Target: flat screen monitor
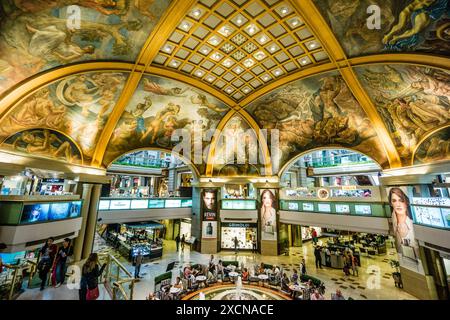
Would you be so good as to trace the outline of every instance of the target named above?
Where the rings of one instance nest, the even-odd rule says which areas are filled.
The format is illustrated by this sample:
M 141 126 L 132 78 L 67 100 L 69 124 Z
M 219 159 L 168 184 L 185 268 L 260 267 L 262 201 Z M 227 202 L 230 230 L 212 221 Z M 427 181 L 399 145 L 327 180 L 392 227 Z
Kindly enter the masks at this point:
M 52 203 L 50 208 L 49 215 L 49 220 L 58 220 L 65 219 L 68 217 L 71 204 L 72 203 L 66 202 L 61 202 L 59 203 Z
M 71 204 L 70 210 L 69 213 L 69 217 L 72 218 L 80 217 L 81 215 L 81 213 L 82 201 L 73 201 Z
M 23 211 L 21 219 L 21 223 L 35 223 L 40 222 L 47 221 L 50 209 L 50 204 L 48 203 L 45 203 L 41 204 L 28 204 L 24 205 Z

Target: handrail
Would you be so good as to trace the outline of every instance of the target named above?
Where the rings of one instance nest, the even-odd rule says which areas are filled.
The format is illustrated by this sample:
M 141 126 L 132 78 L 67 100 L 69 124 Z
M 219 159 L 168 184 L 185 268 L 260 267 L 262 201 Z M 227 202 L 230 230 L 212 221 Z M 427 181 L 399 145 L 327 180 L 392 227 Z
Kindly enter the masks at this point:
M 99 253 L 99 258 L 106 258 L 107 267 L 103 277 L 102 283 L 104 283 L 106 288 L 111 295 L 112 299 L 116 301 L 116 290 L 119 289 L 126 300 L 132 300 L 133 296 L 135 278 L 131 274 L 122 264 L 117 258 L 110 254 L 103 254 Z M 130 283 L 130 293 L 128 297 L 126 291 L 122 286 L 126 283 Z M 126 277 L 120 277 L 120 271 L 124 272 Z M 117 270 L 111 270 L 112 265 L 117 266 Z M 113 275 L 112 271 L 115 271 Z

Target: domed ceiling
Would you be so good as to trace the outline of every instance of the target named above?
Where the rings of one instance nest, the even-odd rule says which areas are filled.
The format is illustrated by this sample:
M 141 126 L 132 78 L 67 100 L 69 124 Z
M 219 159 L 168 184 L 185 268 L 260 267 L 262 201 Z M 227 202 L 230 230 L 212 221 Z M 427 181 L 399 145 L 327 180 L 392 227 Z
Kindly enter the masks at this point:
M 5 0 L 0 3 L 0 149 L 5 152 L 29 155 L 75 164 L 104 168 L 121 155 L 132 150 L 147 148 L 170 150 L 180 143 L 170 138 L 180 128 L 190 133 L 190 143 L 201 138 L 203 151 L 208 164 L 194 164 L 202 175 L 272 175 L 298 155 L 322 147 L 345 147 L 367 154 L 384 168 L 390 168 L 449 160 L 450 84 L 450 21 L 448 0 L 111 0 Z M 258 152 L 265 159 L 270 157 L 271 128 L 279 131 L 280 157 L 265 165 L 253 165 L 247 160 L 239 164 L 220 161 L 225 151 L 220 134 L 212 139 L 212 143 L 193 134 L 196 129 L 206 130 L 225 129 L 229 132 L 268 129 L 268 137 L 260 140 Z

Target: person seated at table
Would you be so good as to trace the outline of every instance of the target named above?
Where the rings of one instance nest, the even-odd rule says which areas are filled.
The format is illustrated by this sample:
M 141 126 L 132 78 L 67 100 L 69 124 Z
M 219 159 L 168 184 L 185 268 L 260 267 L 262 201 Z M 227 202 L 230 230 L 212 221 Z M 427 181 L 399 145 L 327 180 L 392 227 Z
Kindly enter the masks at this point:
M 214 261 L 214 255 L 211 255 L 210 261 L 209 262 L 209 266 L 208 268 L 211 273 L 215 274 L 216 270 L 216 267 Z
M 242 269 L 243 271 L 242 270 L 241 280 L 244 281 L 248 281 L 249 273 L 247 269 L 248 268 L 244 268 Z
M 315 289 L 315 287 L 311 279 L 309 279 L 306 284 L 306 288 L 309 292 L 313 292 Z
M 152 293 L 152 291 L 146 298 L 146 300 L 158 300 L 155 294 L 156 293 Z
M 190 266 L 186 266 L 183 271 L 183 272 L 185 279 L 189 279 L 189 278 L 192 273 L 191 267 Z
M 316 289 L 311 297 L 311 300 L 325 300 L 325 299 L 322 294 L 320 294 L 319 290 Z
M 289 288 L 289 279 L 286 274 L 287 273 L 283 273 L 281 281 L 281 287 L 282 291 L 286 292 L 290 292 L 291 290 Z
M 181 289 L 176 293 L 170 293 L 170 289 L 169 292 L 170 299 L 174 300 L 178 298 L 179 294 L 182 292 L 183 288 L 183 284 L 180 277 L 176 277 L 176 281 L 175 282 L 172 286 L 174 288 Z
M 296 269 L 293 269 L 293 273 L 294 272 L 291 278 L 291 280 L 294 284 L 298 284 L 298 280 L 299 278 L 298 273 Z
M 220 276 L 223 281 L 224 273 L 224 267 L 222 261 L 223 260 L 219 260 L 217 265 L 216 268 L 216 274 L 218 278 L 219 276 L 220 274 Z
M 345 300 L 345 298 L 342 294 L 341 290 L 337 289 L 336 288 L 336 293 L 332 293 L 331 296 L 331 300 Z
M 265 271 L 264 264 L 262 261 L 258 270 L 258 274 L 265 274 Z
M 273 275 L 278 276 L 280 272 L 280 270 L 278 266 L 274 265 L 272 269 L 272 274 L 275 274 Z

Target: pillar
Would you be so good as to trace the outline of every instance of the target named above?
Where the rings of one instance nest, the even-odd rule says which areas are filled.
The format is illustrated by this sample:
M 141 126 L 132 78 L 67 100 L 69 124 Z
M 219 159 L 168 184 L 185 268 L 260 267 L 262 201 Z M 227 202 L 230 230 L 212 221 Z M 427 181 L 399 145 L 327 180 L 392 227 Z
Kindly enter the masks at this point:
M 92 189 L 93 185 L 89 184 L 78 183 L 76 188 L 77 194 L 80 194 L 83 201 L 83 204 L 81 210 L 82 225 L 78 235 L 74 242 L 74 261 L 76 262 L 82 260 L 82 255 L 83 245 L 85 237 L 86 226 L 89 213 L 89 209 Z
M 88 258 L 88 257 L 92 251 L 96 227 L 97 223 L 98 205 L 101 193 L 101 184 L 95 184 L 92 189 L 90 202 L 89 209 L 89 213 L 87 219 L 83 247 L 82 258 Z
M 197 251 L 201 251 L 201 242 L 202 238 L 201 227 L 202 220 L 201 213 L 201 189 L 197 187 L 193 187 L 192 194 L 192 207 L 191 232 L 191 236 L 196 238 L 196 243 L 200 243 L 192 248 Z
M 291 225 L 292 242 L 292 246 L 297 247 L 301 247 L 302 245 L 302 241 L 301 226 L 299 225 Z

